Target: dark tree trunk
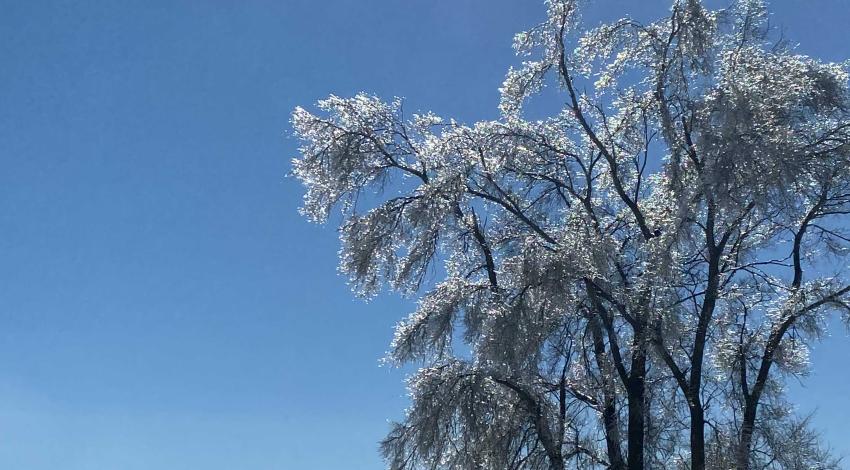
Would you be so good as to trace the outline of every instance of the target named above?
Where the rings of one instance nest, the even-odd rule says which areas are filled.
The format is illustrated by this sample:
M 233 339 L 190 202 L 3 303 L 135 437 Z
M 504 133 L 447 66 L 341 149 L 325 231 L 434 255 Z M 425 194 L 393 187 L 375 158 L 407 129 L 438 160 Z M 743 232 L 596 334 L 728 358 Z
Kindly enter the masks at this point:
M 644 470 L 645 417 L 645 389 L 646 353 L 642 345 L 643 340 L 641 331 L 637 336 L 631 367 L 628 388 L 628 410 L 629 414 L 628 423 L 628 470 Z
M 616 404 L 616 398 L 615 373 L 625 382 L 625 372 L 622 363 L 619 347 L 615 341 L 611 341 L 610 347 L 611 357 L 607 356 L 603 330 L 603 325 L 607 328 L 610 324 L 607 320 L 607 311 L 597 297 L 595 288 L 591 282 L 586 279 L 585 283 L 597 313 L 596 316 L 588 312 L 587 319 L 593 342 L 594 357 L 601 373 L 603 384 L 603 392 L 602 415 L 609 465 L 609 470 L 625 470 L 626 466 L 622 453 L 619 420 Z
M 756 415 L 758 402 L 748 398 L 745 408 L 742 427 L 741 431 L 740 440 L 736 454 L 736 462 L 737 470 L 749 470 L 749 459 L 751 448 L 754 429 L 754 423 Z
M 594 345 L 594 353 L 598 366 L 603 374 L 603 407 L 602 414 L 608 457 L 610 464 L 610 470 L 625 470 L 625 465 L 622 455 L 618 417 L 616 407 L 616 398 L 612 367 L 607 361 L 605 346 L 601 331 L 594 317 L 589 319 Z
M 607 450 L 610 463 L 609 470 L 625 470 L 626 466 L 623 460 L 617 418 L 617 413 L 613 397 L 609 397 L 610 393 L 606 392 L 605 401 L 603 409 L 603 421 L 605 428 Z
M 708 212 L 706 238 L 708 245 L 709 262 L 708 271 L 708 280 L 695 336 L 693 350 L 691 358 L 692 368 L 686 397 L 689 401 L 690 417 L 690 436 L 691 470 L 704 470 L 705 464 L 704 408 L 701 399 L 702 370 L 709 328 L 713 317 L 720 283 L 720 261 L 729 232 L 718 245 L 714 241 L 714 205 L 710 202 Z
M 691 407 L 690 426 L 691 467 L 692 470 L 705 470 L 705 442 L 704 429 L 705 425 L 704 414 L 704 410 L 698 399 Z

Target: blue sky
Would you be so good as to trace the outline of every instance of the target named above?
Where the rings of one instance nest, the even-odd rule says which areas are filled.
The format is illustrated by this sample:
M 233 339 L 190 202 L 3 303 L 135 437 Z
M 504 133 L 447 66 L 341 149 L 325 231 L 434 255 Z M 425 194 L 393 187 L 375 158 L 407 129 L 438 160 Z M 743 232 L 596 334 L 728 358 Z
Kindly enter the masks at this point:
M 3 1 L 0 19 L 0 358 L 0 468 L 36 470 L 185 469 L 380 469 L 377 442 L 405 406 L 403 372 L 378 366 L 396 321 L 409 311 L 410 303 L 389 295 L 367 303 L 353 299 L 336 270 L 337 237 L 332 227 L 311 226 L 296 213 L 303 189 L 285 176 L 298 143 L 288 137 L 288 115 L 295 105 L 309 105 L 328 94 L 350 95 L 362 89 L 386 97 L 405 96 L 408 109 L 427 109 L 466 121 L 496 117 L 497 89 L 509 65 L 517 63 L 509 46 L 513 33 L 542 19 L 541 2 L 525 0 L 400 1 L 396 0 L 164 1 Z M 850 455 L 847 437 L 850 341 L 841 330 L 813 353 L 816 368 L 806 387 L 791 390 L 803 410 L 821 409 L 815 421 L 835 447 Z M 845 0 L 775 0 L 773 18 L 802 52 L 833 60 L 848 58 L 850 3 Z M 665 1 L 599 0 L 607 12 L 664 12 Z M 599 18 L 603 9 L 594 6 L 589 17 Z

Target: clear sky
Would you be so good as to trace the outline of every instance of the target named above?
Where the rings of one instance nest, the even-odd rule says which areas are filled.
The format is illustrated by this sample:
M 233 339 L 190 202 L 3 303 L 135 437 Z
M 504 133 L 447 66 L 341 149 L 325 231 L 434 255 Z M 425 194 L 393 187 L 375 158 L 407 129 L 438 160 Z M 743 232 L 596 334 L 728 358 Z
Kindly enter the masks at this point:
M 509 65 L 517 63 L 510 48 L 512 34 L 543 19 L 541 2 L 526 0 L 463 0 L 93 1 L 0 1 L 0 426 L 0 468 L 14 470 L 381 469 L 376 444 L 387 429 L 387 419 L 400 417 L 406 403 L 402 372 L 377 365 L 391 337 L 393 324 L 410 310 L 410 303 L 388 295 L 367 303 L 353 299 L 336 270 L 337 237 L 333 227 L 310 226 L 297 213 L 303 188 L 285 176 L 298 143 L 287 136 L 290 109 L 333 93 L 345 96 L 363 90 L 386 97 L 405 96 L 408 109 L 426 109 L 465 121 L 497 117 L 498 88 Z M 793 389 L 802 410 L 820 409 L 815 421 L 836 448 L 849 455 L 850 339 L 841 330 L 814 352 L 815 370 L 806 389 Z M 850 59 L 849 0 L 774 0 L 774 20 L 802 52 L 834 60 Z M 606 14 L 665 12 L 666 1 L 600 0 Z M 590 18 L 598 18 L 603 8 L 593 7 Z

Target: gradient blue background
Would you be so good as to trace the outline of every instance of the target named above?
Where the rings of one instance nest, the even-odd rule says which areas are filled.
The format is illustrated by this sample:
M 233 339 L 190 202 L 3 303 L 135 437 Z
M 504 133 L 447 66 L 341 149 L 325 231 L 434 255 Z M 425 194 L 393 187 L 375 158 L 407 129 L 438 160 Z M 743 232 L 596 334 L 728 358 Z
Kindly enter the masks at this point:
M 308 225 L 296 212 L 303 189 L 285 176 L 298 144 L 289 136 L 288 117 L 294 105 L 309 105 L 330 93 L 350 95 L 362 89 L 386 97 L 405 96 L 408 109 L 428 109 L 466 121 L 497 117 L 498 88 L 509 65 L 518 63 L 510 47 L 512 34 L 543 19 L 541 2 L 528 0 L 354 1 L 88 1 L 0 1 L 0 328 L 0 468 L 13 470 L 380 469 L 377 442 L 387 429 L 387 419 L 400 417 L 406 403 L 402 372 L 378 365 L 397 321 L 410 310 L 410 303 L 388 295 L 367 303 L 354 300 L 336 271 L 337 237 L 333 228 Z M 804 411 L 820 408 L 815 421 L 837 449 L 849 455 L 850 341 L 841 329 L 813 354 L 815 370 L 805 389 L 794 386 L 793 394 Z M 847 0 L 773 1 L 774 19 L 802 52 L 834 60 L 848 59 L 850 4 Z M 599 1 L 608 14 L 663 15 L 667 1 Z M 595 23 L 604 9 L 594 5 L 588 17 Z

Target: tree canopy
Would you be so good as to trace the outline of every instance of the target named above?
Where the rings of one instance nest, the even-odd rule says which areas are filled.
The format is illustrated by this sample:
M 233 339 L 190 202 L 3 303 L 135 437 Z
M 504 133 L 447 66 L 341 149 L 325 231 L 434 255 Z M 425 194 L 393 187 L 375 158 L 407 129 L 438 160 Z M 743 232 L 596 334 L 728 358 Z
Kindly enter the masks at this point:
M 847 66 L 800 55 L 772 36 L 762 0 L 740 0 L 721 10 L 709 10 L 698 0 L 674 0 L 668 14 L 647 25 L 628 18 L 592 28 L 582 26 L 580 0 L 548 0 L 546 21 L 515 37 L 514 48 L 526 60 L 508 72 L 501 90 L 500 119 L 467 125 L 429 113 L 406 114 L 401 99 L 387 101 L 365 94 L 321 100 L 316 113 L 297 107 L 291 122 L 302 144 L 293 172 L 307 188 L 302 211 L 312 221 L 325 222 L 336 207 L 342 213 L 340 267 L 358 293 L 369 297 L 385 287 L 419 297 L 418 308 L 398 325 L 388 359 L 422 366 L 409 380 L 411 405 L 403 421 L 395 424 L 381 446 L 390 469 L 631 469 L 654 468 L 767 469 L 838 468 L 805 417 L 796 416 L 782 393 L 784 380 L 807 371 L 807 347 L 823 334 L 829 314 L 850 314 L 850 277 L 846 272 L 850 202 L 850 100 Z M 563 106 L 544 120 L 527 119 L 523 106 L 546 86 L 557 87 Z

